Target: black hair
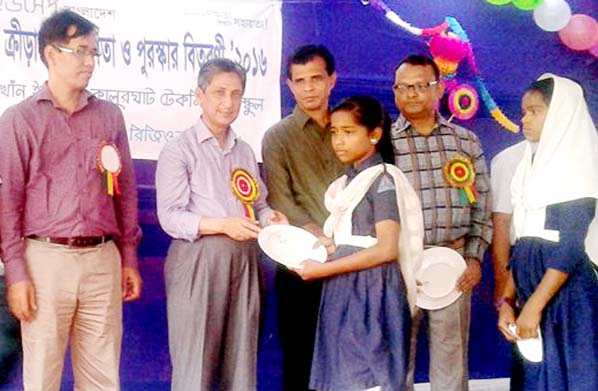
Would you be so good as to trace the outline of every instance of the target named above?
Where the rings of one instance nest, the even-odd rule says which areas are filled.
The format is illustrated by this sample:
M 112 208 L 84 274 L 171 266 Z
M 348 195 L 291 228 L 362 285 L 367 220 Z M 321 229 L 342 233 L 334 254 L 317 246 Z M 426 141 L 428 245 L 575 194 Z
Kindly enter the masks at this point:
M 48 66 L 44 53 L 44 49 L 48 45 L 56 43 L 66 44 L 71 39 L 86 35 L 93 32 L 98 33 L 98 27 L 93 23 L 75 12 L 68 10 L 63 10 L 54 13 L 42 22 L 38 35 L 38 48 L 41 59 L 45 66 Z M 74 32 L 69 35 L 68 31 L 71 26 L 76 26 Z
M 549 106 L 550 104 L 554 88 L 554 78 L 545 78 L 547 79 L 538 80 L 529 85 L 525 92 L 526 93 L 532 92 L 536 92 L 540 94 L 546 106 Z
M 382 134 L 381 138 L 377 144 L 377 149 L 385 163 L 395 164 L 394 151 L 390 134 L 392 121 L 388 113 L 384 110 L 383 106 L 377 99 L 367 96 L 353 96 L 343 100 L 331 110 L 332 113 L 341 111 L 350 112 L 357 123 L 365 127 L 370 132 L 374 131 L 379 126 L 382 130 Z
M 328 75 L 332 75 L 335 71 L 335 61 L 333 56 L 326 46 L 319 44 L 317 45 L 311 44 L 299 47 L 294 50 L 288 58 L 286 71 L 288 79 L 292 79 L 291 66 L 299 64 L 302 65 L 312 61 L 315 57 L 319 57 L 323 59 L 326 65 L 326 70 Z
M 406 64 L 418 66 L 428 66 L 432 67 L 436 80 L 440 79 L 440 71 L 437 64 L 435 63 L 433 59 L 428 56 L 424 55 L 414 54 L 416 55 L 410 55 L 405 58 L 399 63 L 395 69 L 395 73 L 401 65 Z

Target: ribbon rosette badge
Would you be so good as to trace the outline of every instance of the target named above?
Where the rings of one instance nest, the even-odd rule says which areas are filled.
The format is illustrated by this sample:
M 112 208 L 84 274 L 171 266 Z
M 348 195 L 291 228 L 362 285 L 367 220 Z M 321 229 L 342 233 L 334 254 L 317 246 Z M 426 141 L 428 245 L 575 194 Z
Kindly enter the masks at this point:
M 452 187 L 460 188 L 462 190 L 461 197 L 461 201 L 463 205 L 476 203 L 479 195 L 475 185 L 475 170 L 470 159 L 464 156 L 456 155 L 445 164 L 443 172 L 446 182 Z
M 258 184 L 254 177 L 246 170 L 241 168 L 237 168 L 232 173 L 231 178 L 231 182 L 233 193 L 242 201 L 244 208 L 246 217 L 255 220 L 255 213 L 253 207 L 253 202 L 256 201 L 259 196 Z
M 120 195 L 120 191 L 118 181 L 118 176 L 122 169 L 120 154 L 117 148 L 114 144 L 106 143 L 102 143 L 99 147 L 96 159 L 98 168 L 102 176 L 103 181 L 105 181 L 107 189 L 107 193 L 112 197 L 116 191 L 116 194 Z

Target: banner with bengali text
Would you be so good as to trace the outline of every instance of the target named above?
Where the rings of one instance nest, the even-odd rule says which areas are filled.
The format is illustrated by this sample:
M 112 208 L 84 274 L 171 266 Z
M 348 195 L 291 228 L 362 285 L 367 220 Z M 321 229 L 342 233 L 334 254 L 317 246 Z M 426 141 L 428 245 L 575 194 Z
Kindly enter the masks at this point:
M 0 51 L 0 112 L 37 91 L 47 79 L 47 72 L 38 52 L 37 34 L 42 20 L 58 10 L 68 8 L 89 19 L 99 27 L 98 42 L 99 57 L 88 89 L 98 97 L 113 102 L 121 108 L 125 119 L 133 158 L 157 160 L 161 148 L 183 131 L 198 121 L 201 111 L 194 97 L 199 68 L 209 59 L 220 57 L 229 58 L 243 66 L 247 72 L 247 84 L 238 118 L 233 125 L 235 132 L 252 146 L 259 160 L 262 135 L 267 128 L 280 119 L 280 66 L 282 35 L 281 2 L 276 0 L 248 0 L 242 1 L 220 0 L 171 0 L 167 1 L 115 0 L 0 0 L 0 26 L 3 42 Z

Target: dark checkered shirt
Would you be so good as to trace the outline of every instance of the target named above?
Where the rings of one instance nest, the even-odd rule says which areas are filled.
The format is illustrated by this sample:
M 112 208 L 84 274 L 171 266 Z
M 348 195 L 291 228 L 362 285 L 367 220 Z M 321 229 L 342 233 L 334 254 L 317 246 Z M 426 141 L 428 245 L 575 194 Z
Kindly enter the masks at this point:
M 481 261 L 485 250 L 490 242 L 492 234 L 490 182 L 486 164 L 479 140 L 473 132 L 454 124 L 449 123 L 438 115 L 437 126 L 429 136 L 418 135 L 409 122 L 401 116 L 393 125 L 391 133 L 395 152 L 396 165 L 403 171 L 418 194 L 422 204 L 425 228 L 425 244 L 429 246 L 438 245 L 447 245 L 462 237 L 466 238 L 464 256 L 476 258 Z M 466 157 L 472 161 L 476 174 L 474 182 L 480 197 L 474 205 L 462 204 L 461 189 L 452 187 L 444 180 L 443 169 L 444 165 L 457 154 Z

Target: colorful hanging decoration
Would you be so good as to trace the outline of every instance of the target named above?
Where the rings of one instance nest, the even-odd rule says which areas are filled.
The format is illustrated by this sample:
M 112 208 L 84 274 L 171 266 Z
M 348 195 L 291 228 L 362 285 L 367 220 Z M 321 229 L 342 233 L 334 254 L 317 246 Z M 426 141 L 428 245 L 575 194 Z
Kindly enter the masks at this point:
M 122 169 L 121 159 L 120 154 L 117 148 L 114 144 L 104 142 L 100 144 L 96 158 L 96 163 L 99 171 L 102 176 L 102 181 L 106 186 L 108 195 L 112 196 L 115 194 L 120 195 L 120 191 L 118 177 Z
M 479 107 L 479 98 L 475 88 L 468 84 L 461 84 L 451 90 L 448 100 L 450 110 L 457 119 L 462 120 L 469 120 L 475 115 Z
M 479 198 L 479 194 L 475 185 L 475 169 L 470 159 L 460 155 L 456 155 L 445 164 L 443 170 L 445 181 L 452 187 L 459 188 L 462 190 L 461 195 L 461 203 L 464 205 L 470 204 L 471 205 L 475 204 Z
M 253 220 L 256 220 L 253 204 L 259 197 L 259 190 L 257 181 L 246 169 L 238 168 L 232 172 L 231 179 L 231 184 L 233 192 L 242 202 L 244 207 L 245 216 Z
M 405 21 L 381 0 L 374 0 L 366 1 L 362 0 L 362 5 L 370 5 L 375 9 L 384 13 L 385 17 L 394 24 L 411 34 L 425 38 L 429 38 L 428 42 L 430 51 L 435 62 L 439 67 L 448 93 L 451 94 L 453 89 L 458 89 L 456 96 L 463 99 L 462 103 L 470 103 L 466 107 L 470 109 L 466 114 L 470 119 L 475 115 L 479 107 L 478 96 L 489 111 L 493 119 L 509 132 L 519 133 L 519 126 L 508 118 L 498 106 L 490 94 L 477 67 L 473 50 L 469 39 L 464 29 L 454 17 L 446 17 L 442 24 L 429 28 L 418 28 Z M 473 94 L 467 95 L 456 80 L 459 64 L 465 59 L 474 75 L 474 84 L 478 91 L 474 98 Z M 463 117 L 465 106 L 458 104 L 451 105 L 449 101 L 449 107 L 453 116 L 457 118 Z M 469 96 L 469 101 L 464 97 Z

